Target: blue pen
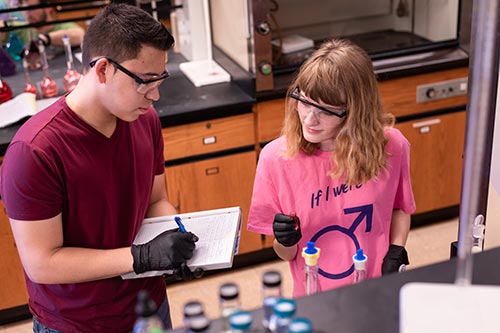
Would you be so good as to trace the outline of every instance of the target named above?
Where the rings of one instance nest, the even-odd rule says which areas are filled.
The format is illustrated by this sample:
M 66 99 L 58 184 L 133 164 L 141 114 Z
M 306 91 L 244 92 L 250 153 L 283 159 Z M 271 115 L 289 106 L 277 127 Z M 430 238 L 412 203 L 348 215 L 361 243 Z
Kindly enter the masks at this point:
M 174 219 L 179 228 L 182 233 L 185 233 L 186 231 L 186 230 L 183 224 L 182 225 L 182 221 L 180 217 L 176 216 L 175 217 Z

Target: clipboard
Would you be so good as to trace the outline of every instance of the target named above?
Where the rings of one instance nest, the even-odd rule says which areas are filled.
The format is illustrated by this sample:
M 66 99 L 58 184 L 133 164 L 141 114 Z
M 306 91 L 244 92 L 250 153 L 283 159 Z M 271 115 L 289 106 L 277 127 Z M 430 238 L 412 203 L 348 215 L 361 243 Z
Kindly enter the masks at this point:
M 242 215 L 241 208 L 238 206 L 233 207 L 172 215 L 150 218 L 145 219 L 139 231 L 134 240 L 133 245 L 143 244 L 152 239 L 164 231 L 177 228 L 178 227 L 174 219 L 177 216 L 181 218 L 186 230 L 195 234 L 199 238 L 192 258 L 186 264 L 192 269 L 199 267 L 205 270 L 212 270 L 232 267 L 234 255 L 238 252 Z M 156 276 L 173 273 L 167 270 L 165 271 L 151 271 L 139 274 L 133 272 L 121 275 L 122 279 L 129 279 Z

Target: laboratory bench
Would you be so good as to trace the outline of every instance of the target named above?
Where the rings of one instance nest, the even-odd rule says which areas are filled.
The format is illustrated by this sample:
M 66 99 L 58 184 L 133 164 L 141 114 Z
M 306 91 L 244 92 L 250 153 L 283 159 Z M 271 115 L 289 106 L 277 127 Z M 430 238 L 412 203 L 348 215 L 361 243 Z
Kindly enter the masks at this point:
M 170 52 L 167 67 L 171 75 L 160 88 L 160 100 L 154 103 L 163 127 L 166 184 L 169 199 L 180 213 L 235 206 L 240 206 L 243 212 L 239 253 L 234 258 L 234 267 L 242 267 L 276 258 L 272 245 L 272 237 L 251 233 L 245 229 L 250 205 L 258 156 L 263 146 L 279 135 L 284 115 L 284 98 L 287 86 L 293 78 L 293 72 L 275 77 L 275 90 L 264 92 L 255 91 L 255 78 L 215 48 L 214 57 L 231 75 L 231 81 L 197 88 L 180 71 L 179 64 L 185 60 L 182 55 Z M 415 221 L 457 215 L 460 196 L 462 154 L 465 125 L 466 95 L 462 93 L 417 103 L 416 96 L 419 89 L 468 78 L 467 54 L 455 51 L 442 57 L 430 56 L 424 64 L 405 63 L 405 59 L 391 64 L 374 62 L 376 72 L 380 79 L 379 86 L 384 108 L 396 116 L 396 127 L 401 130 L 411 143 L 411 175 L 418 209 Z M 0 324 L 28 316 L 23 272 L 3 204 L 0 199 L 0 264 L 10 270 L 0 289 Z M 66 70 L 64 54 L 49 61 L 49 72 L 56 81 L 62 95 L 62 79 Z M 22 121 L 0 130 L 0 156 L 4 155 L 8 145 L 21 125 Z M 22 69 L 19 65 L 17 75 L 3 78 L 11 87 L 15 96 L 23 91 L 25 80 Z M 39 82 L 43 73 L 39 70 L 30 72 L 32 82 Z
M 360 283 L 319 293 L 314 295 L 296 298 L 297 309 L 294 316 L 308 318 L 313 322 L 314 333 L 334 333 L 338 332 L 361 333 L 372 332 L 399 333 L 400 307 L 400 290 L 407 283 L 415 282 L 453 284 L 456 276 L 456 266 L 457 258 L 451 260 L 407 271 L 402 273 L 396 273 L 377 278 L 366 280 Z M 483 252 L 474 254 L 473 259 L 472 285 L 481 285 L 500 286 L 500 265 L 492 264 L 500 262 L 500 248 L 495 248 Z M 260 308 L 252 311 L 253 319 L 252 332 L 263 332 L 261 322 L 264 311 Z M 221 332 L 222 320 L 218 319 L 212 321 L 207 332 Z M 173 332 L 185 332 L 181 328 Z M 434 301 L 431 299 L 426 299 L 429 303 Z

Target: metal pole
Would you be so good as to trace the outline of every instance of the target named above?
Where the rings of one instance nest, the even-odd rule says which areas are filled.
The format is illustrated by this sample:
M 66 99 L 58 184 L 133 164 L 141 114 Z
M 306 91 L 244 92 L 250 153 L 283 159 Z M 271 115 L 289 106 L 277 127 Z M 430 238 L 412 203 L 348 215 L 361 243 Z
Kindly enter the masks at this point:
M 489 176 L 489 166 L 491 158 L 491 149 L 488 149 L 492 134 L 492 126 L 495 113 L 499 70 L 499 0 L 475 0 L 473 6 L 471 45 L 471 55 L 469 65 L 469 78 L 468 83 L 469 91 L 467 112 L 466 135 L 463 168 L 461 201 L 460 205 L 457 270 L 455 283 L 459 285 L 471 285 L 473 260 L 471 254 L 472 238 L 472 225 L 477 216 L 481 214 L 482 201 L 485 195 L 484 184 L 485 173 Z

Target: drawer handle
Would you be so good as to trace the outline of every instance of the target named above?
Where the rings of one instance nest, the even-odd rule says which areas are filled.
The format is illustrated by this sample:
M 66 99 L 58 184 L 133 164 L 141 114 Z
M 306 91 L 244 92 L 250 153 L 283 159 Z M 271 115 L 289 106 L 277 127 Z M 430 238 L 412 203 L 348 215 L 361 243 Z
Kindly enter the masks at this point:
M 433 119 L 431 120 L 414 123 L 412 124 L 413 128 L 417 128 L 418 129 L 420 134 L 426 134 L 430 132 L 431 130 L 431 126 L 434 125 L 438 124 L 442 121 L 439 119 Z
M 216 137 L 217 136 L 210 136 L 208 137 L 204 137 L 203 139 L 203 143 L 204 145 L 215 144 L 217 140 Z
M 211 168 L 207 168 L 205 171 L 205 172 L 207 176 L 214 175 L 218 174 L 219 173 L 219 169 L 218 167 L 215 167 Z
M 412 126 L 414 128 L 418 128 L 426 126 L 429 127 L 429 126 L 438 124 L 442 121 L 439 119 L 431 119 L 431 120 L 419 122 L 413 123 Z

